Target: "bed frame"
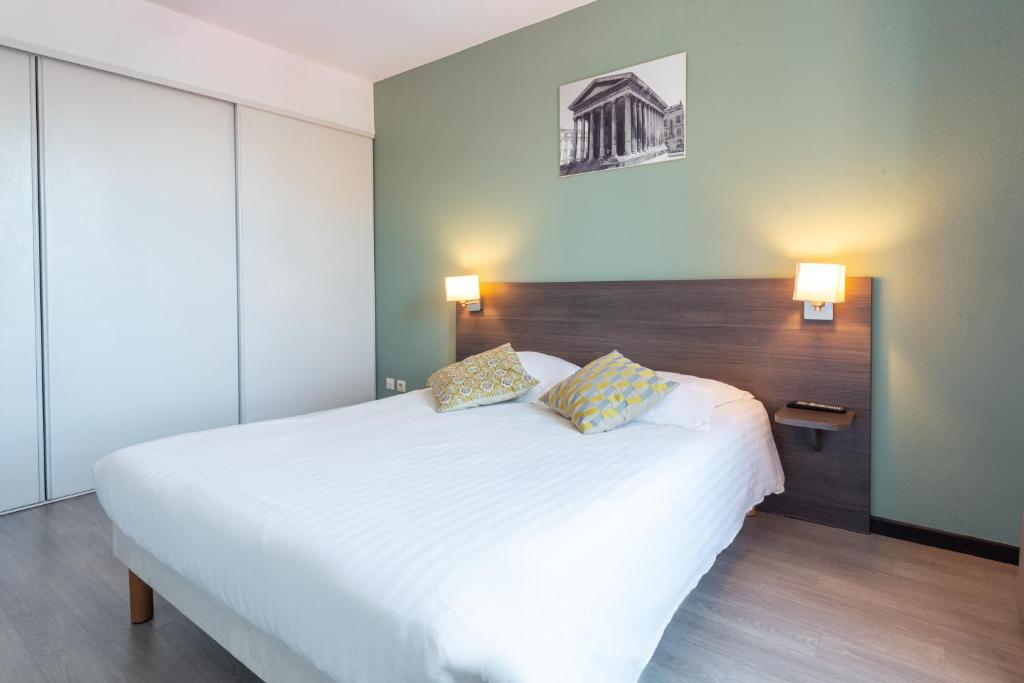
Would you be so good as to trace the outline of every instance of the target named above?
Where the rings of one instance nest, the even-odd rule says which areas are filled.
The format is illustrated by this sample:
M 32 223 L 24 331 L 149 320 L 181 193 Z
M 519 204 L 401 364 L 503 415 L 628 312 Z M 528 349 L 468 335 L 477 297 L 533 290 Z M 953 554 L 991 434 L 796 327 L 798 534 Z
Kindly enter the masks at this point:
M 113 532 L 114 555 L 129 567 L 129 592 L 131 621 L 135 625 L 152 619 L 154 610 L 154 587 L 161 596 L 264 681 L 288 683 L 330 683 L 330 679 L 307 660 L 279 639 L 258 628 L 226 607 L 217 599 L 156 558 L 129 538 L 115 525 Z
M 770 415 L 791 400 L 806 399 L 840 403 L 857 412 L 850 431 L 827 432 L 820 452 L 813 450 L 810 430 L 771 423 L 786 476 L 786 493 L 768 498 L 759 509 L 864 533 L 869 531 L 870 501 L 872 278 L 852 277 L 846 280 L 846 302 L 834 306 L 834 321 L 804 321 L 801 302 L 792 300 L 792 278 L 700 280 L 544 283 L 494 283 L 481 285 L 482 310 L 474 313 L 459 305 L 456 315 L 456 358 L 461 359 L 510 341 L 515 349 L 549 353 L 582 365 L 614 349 L 647 367 L 716 379 L 750 391 L 764 404 Z
M 456 321 L 456 357 L 460 359 L 510 341 L 515 348 L 555 354 L 582 365 L 614 349 L 649 367 L 714 378 L 746 389 L 763 402 L 770 413 L 796 397 L 844 403 L 858 412 L 851 431 L 830 433 L 821 452 L 813 451 L 806 431 L 772 424 L 786 474 L 786 493 L 768 498 L 759 508 L 861 532 L 868 531 L 870 466 L 871 278 L 847 278 L 847 302 L 836 306 L 834 322 L 803 321 L 801 304 L 791 299 L 793 283 L 788 279 L 482 284 L 482 311 L 473 313 L 459 306 Z M 261 678 L 270 681 L 325 683 L 326 676 L 280 640 L 253 626 L 134 542 L 114 526 L 114 554 L 129 567 L 130 618 L 134 625 L 153 618 L 154 589 Z

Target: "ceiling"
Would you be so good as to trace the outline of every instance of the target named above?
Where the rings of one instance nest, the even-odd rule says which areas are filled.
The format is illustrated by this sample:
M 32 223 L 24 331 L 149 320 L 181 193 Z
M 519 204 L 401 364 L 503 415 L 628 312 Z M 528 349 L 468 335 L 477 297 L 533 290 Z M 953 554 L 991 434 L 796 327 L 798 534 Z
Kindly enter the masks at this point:
M 429 62 L 588 3 L 593 0 L 163 0 L 149 0 L 154 3 L 372 81 L 379 80 Z

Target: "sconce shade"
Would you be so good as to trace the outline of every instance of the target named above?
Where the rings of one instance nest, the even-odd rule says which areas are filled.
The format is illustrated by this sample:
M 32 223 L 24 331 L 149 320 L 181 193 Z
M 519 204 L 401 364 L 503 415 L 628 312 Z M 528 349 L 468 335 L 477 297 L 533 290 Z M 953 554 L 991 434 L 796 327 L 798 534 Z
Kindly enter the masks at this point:
M 840 303 L 845 301 L 845 266 L 838 264 L 806 263 L 799 263 L 797 267 L 796 280 L 793 299 L 818 303 Z
M 472 301 L 480 299 L 479 278 L 477 275 L 464 275 L 462 276 L 450 276 L 445 278 L 446 296 L 446 301 Z

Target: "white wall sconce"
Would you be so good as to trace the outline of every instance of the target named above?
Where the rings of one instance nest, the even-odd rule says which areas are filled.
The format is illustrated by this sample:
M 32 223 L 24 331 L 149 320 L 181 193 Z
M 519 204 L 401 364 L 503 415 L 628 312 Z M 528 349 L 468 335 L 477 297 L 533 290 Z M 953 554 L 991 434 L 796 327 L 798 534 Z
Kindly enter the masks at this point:
M 833 304 L 845 301 L 845 264 L 799 263 L 797 267 L 795 286 L 793 298 L 804 302 L 804 320 L 833 320 Z
M 451 276 L 445 277 L 446 301 L 457 301 L 471 312 L 477 312 L 481 310 L 479 279 L 478 275 Z

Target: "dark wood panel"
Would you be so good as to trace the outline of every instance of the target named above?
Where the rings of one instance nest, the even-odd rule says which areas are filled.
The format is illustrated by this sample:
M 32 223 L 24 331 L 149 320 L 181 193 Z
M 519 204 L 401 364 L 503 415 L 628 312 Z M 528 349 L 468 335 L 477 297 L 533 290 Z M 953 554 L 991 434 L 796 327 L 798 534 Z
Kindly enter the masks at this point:
M 805 321 L 801 302 L 792 301 L 792 279 L 761 279 L 550 283 L 482 283 L 483 311 L 474 314 L 458 307 L 456 353 L 460 359 L 510 341 L 516 349 L 550 353 L 582 365 L 614 349 L 648 367 L 716 379 L 748 390 L 763 402 L 770 415 L 791 400 L 806 399 L 842 403 L 858 414 L 849 431 L 827 434 L 822 452 L 812 451 L 808 430 L 772 424 L 787 478 L 786 493 L 766 500 L 763 509 L 867 533 L 869 527 L 871 410 L 870 405 L 872 296 L 872 278 L 847 278 L 847 302 L 836 305 L 834 321 Z

